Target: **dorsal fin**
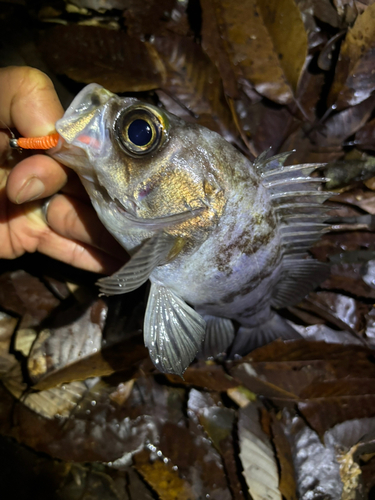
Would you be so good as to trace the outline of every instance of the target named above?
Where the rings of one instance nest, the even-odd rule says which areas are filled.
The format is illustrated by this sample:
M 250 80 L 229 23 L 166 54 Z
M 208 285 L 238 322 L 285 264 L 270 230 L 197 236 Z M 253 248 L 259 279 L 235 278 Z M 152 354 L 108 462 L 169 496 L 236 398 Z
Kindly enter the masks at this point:
M 254 164 L 271 196 L 271 200 L 279 220 L 281 241 L 283 249 L 283 263 L 282 274 L 273 294 L 272 305 L 279 308 L 297 302 L 322 281 L 328 272 L 328 266 L 313 259 L 309 256 L 308 249 L 330 228 L 324 222 L 327 218 L 327 212 L 330 208 L 322 204 L 331 196 L 331 193 L 322 191 L 322 184 L 328 180 L 321 177 L 310 177 L 311 173 L 324 165 L 320 164 L 305 164 L 289 166 L 283 166 L 291 152 L 285 153 L 266 159 L 266 151 L 258 157 Z

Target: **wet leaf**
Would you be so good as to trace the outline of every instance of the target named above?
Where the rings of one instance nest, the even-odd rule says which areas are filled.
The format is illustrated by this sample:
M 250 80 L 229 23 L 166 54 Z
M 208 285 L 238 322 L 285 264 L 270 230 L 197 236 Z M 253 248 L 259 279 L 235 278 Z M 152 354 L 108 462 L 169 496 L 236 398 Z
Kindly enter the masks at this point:
M 341 294 L 330 292 L 317 292 L 311 294 L 301 303 L 302 307 L 322 317 L 332 324 L 343 330 L 347 330 L 353 333 L 358 333 L 363 327 L 363 317 L 360 311 L 360 304 L 353 298 Z M 364 313 L 368 311 L 363 311 Z
M 171 36 L 167 37 L 158 37 L 154 40 L 153 44 L 165 64 L 166 70 L 165 81 L 162 86 L 162 92 L 158 93 L 159 97 L 168 110 L 182 117 L 188 121 L 196 122 L 222 134 L 228 140 L 235 140 L 237 133 L 232 118 L 230 110 L 225 99 L 221 79 L 217 69 L 199 45 L 187 37 Z
M 127 334 L 123 341 L 111 345 L 83 358 L 79 358 L 76 362 L 63 366 L 59 369 L 48 373 L 35 384 L 34 389 L 40 390 L 54 387 L 59 384 L 76 380 L 84 380 L 89 377 L 107 376 L 117 372 L 124 371 L 127 379 L 134 376 L 141 361 L 148 358 L 148 351 L 144 346 L 143 337 L 140 332 L 134 332 L 131 334 Z
M 355 137 L 355 144 L 359 149 L 370 150 L 374 151 L 375 145 L 375 119 L 368 121 L 356 134 Z
M 70 26 L 57 26 L 47 31 L 42 38 L 40 48 L 47 62 L 56 73 L 66 75 L 78 82 L 87 83 L 95 82 L 114 92 L 144 91 L 160 87 L 164 77 L 164 67 L 152 44 L 131 37 L 123 32 L 90 26 L 68 25 Z
M 16 363 L 16 359 L 14 355 L 10 352 L 10 348 L 13 334 L 18 323 L 18 319 L 0 311 L 0 376 L 4 374 Z
M 189 402 L 191 411 L 194 411 L 205 431 L 222 458 L 226 476 L 228 477 L 229 485 L 234 500 L 244 499 L 238 468 L 235 458 L 236 454 L 233 436 L 233 428 L 236 415 L 234 410 L 220 406 L 214 403 L 210 395 L 192 390 L 190 396 Z
M 364 160 L 342 160 L 330 163 L 324 168 L 324 176 L 329 179 L 325 186 L 328 190 L 335 189 L 354 184 L 354 183 L 368 179 L 374 176 L 375 172 L 375 160 L 372 156 Z
M 310 134 L 311 139 L 317 144 L 324 147 L 341 145 L 343 141 L 351 136 L 361 128 L 368 120 L 375 106 L 375 96 L 371 96 L 359 104 L 350 107 L 333 115 L 325 121 L 324 126 L 318 129 Z
M 183 35 L 189 34 L 190 29 L 186 12 L 188 2 L 185 0 L 181 1 L 175 0 L 153 0 L 141 3 L 135 0 L 127 0 L 125 5 L 124 16 L 129 35 L 133 37 L 148 37 L 152 35 L 163 34 L 167 34 L 173 32 Z
M 150 452 L 144 451 L 135 455 L 135 467 L 145 480 L 157 493 L 161 500 L 192 500 L 194 497 L 194 493 L 190 485 L 184 479 L 179 476 L 178 471 L 173 468 L 173 465 L 158 458 L 150 461 Z
M 375 27 L 375 4 L 368 7 L 362 14 L 358 16 L 352 28 L 349 29 L 346 37 L 341 47 L 339 60 L 336 69 L 335 78 L 329 96 L 328 101 L 329 105 L 336 103 L 337 107 L 342 108 L 355 105 L 367 99 L 375 88 L 372 70 L 374 65 Z
M 104 321 L 106 314 L 106 305 L 101 299 L 90 306 L 77 306 L 61 313 L 54 318 L 55 328 L 42 330 L 28 357 L 28 370 L 32 381 L 35 384 L 50 374 L 66 367 L 97 352 L 101 348 L 102 334 L 102 312 L 98 310 L 103 308 L 104 316 Z
M 296 491 L 296 482 L 291 449 L 288 441 L 283 431 L 278 418 L 273 414 L 271 414 L 271 420 L 272 442 L 275 448 L 276 454 L 280 469 L 280 475 L 279 488 L 281 493 L 286 500 L 297 500 Z
M 25 328 L 38 326 L 50 313 L 54 309 L 61 303 L 45 286 L 39 279 L 22 270 L 17 271 L 3 274 L 0 278 L 0 304 L 6 310 L 22 316 L 22 320 L 19 328 Z
M 243 467 L 243 474 L 246 480 L 251 496 L 255 500 L 282 499 L 281 493 L 278 486 L 279 480 L 278 469 L 272 446 L 268 437 L 261 427 L 259 420 L 259 407 L 253 403 L 244 408 L 239 411 L 239 417 L 238 428 L 240 451 L 240 457 Z
M 331 201 L 338 201 L 342 203 L 348 203 L 359 207 L 364 210 L 373 215 L 375 214 L 375 193 L 371 191 L 365 191 L 362 189 L 357 189 L 342 193 L 339 195 L 331 197 Z
M 297 498 L 305 500 L 312 498 L 324 498 L 328 500 L 337 500 L 341 498 L 341 494 L 343 490 L 343 486 L 340 475 L 340 470 L 334 449 L 330 447 L 326 447 L 322 444 L 318 435 L 306 425 L 301 417 L 297 416 L 293 416 L 284 411 L 283 416 L 283 428 L 291 447 L 297 484 Z
M 357 418 L 364 418 L 375 417 L 375 395 L 370 394 L 360 395 L 340 396 L 328 398 L 317 398 L 307 401 L 298 403 L 298 408 L 311 427 L 321 436 L 330 428 L 339 423 Z
M 230 376 L 224 371 L 223 367 L 214 363 L 209 363 L 199 362 L 193 364 L 185 371 L 183 381 L 180 376 L 169 374 L 167 376 L 168 380 L 176 384 L 181 385 L 181 384 L 204 388 L 204 389 L 216 391 L 225 391 L 238 385 L 238 382 Z
M 259 93 L 276 102 L 283 104 L 291 102 L 293 95 L 292 90 L 296 90 L 307 52 L 307 36 L 298 10 L 294 2 L 287 0 L 280 2 L 258 3 L 254 0 L 248 0 L 244 3 L 234 5 L 223 0 L 204 0 L 202 4 L 203 22 L 202 33 L 203 47 L 218 67 L 223 80 L 225 90 L 230 97 L 236 98 L 238 94 L 236 80 L 241 77 L 249 81 Z M 288 31 L 283 25 L 288 22 Z M 248 21 L 243 24 L 243 18 Z
M 375 299 L 375 291 L 371 284 L 366 281 L 364 277 L 367 273 L 367 279 L 373 280 L 372 273 L 368 273 L 370 263 L 365 264 L 359 263 L 345 263 L 341 264 L 335 264 L 331 266 L 331 276 L 322 284 L 322 288 L 328 290 L 339 290 L 358 297 Z M 355 302 L 356 309 L 358 310 L 362 309 L 362 314 L 366 314 L 366 308 Z
M 56 417 L 67 418 L 80 401 L 87 390 L 87 385 L 83 382 L 73 382 L 60 387 L 55 387 L 48 390 L 38 392 L 30 391 L 23 378 L 20 364 L 15 364 L 2 379 L 2 383 L 15 398 L 21 401 L 25 406 L 33 411 L 37 414 L 48 419 L 52 419 Z

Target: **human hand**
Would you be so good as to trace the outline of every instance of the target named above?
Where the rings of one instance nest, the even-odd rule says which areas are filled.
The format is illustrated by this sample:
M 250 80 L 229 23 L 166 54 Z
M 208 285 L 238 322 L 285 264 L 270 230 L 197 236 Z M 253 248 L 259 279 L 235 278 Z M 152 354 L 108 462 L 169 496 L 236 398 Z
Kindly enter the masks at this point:
M 107 231 L 98 219 L 88 197 L 74 172 L 44 154 L 20 155 L 16 150 L 12 154 L 13 159 L 9 160 L 9 134 L 5 131 L 5 126 L 16 128 L 23 137 L 44 136 L 54 131 L 55 123 L 64 113 L 51 81 L 46 75 L 36 69 L 25 67 L 0 68 L 0 243 L 0 258 L 16 258 L 24 253 L 37 251 L 77 267 L 96 272 L 112 273 L 127 260 L 126 253 Z M 42 212 L 43 198 L 59 193 L 49 201 L 47 211 L 48 225 Z

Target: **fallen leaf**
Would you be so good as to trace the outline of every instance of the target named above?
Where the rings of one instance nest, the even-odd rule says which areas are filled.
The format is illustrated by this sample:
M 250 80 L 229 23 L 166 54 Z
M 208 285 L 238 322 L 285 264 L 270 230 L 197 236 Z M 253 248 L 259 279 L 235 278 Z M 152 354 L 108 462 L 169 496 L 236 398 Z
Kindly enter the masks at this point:
M 167 109 L 189 121 L 198 123 L 222 134 L 227 140 L 235 142 L 237 134 L 232 118 L 230 110 L 225 99 L 221 79 L 217 69 L 199 45 L 187 37 L 176 36 L 156 37 L 153 44 L 164 63 L 166 70 L 166 76 L 161 88 L 162 92 L 158 93 L 160 99 Z M 171 108 L 171 97 L 175 105 Z
M 2 274 L 0 278 L 0 303 L 3 308 L 16 314 L 22 316 L 20 328 L 27 328 L 39 325 L 60 303 L 60 302 L 45 286 L 38 278 L 33 276 L 22 270 L 19 270 L 14 272 Z
M 259 420 L 259 406 L 253 403 L 240 410 L 239 411 L 238 432 L 239 438 L 240 454 L 239 454 L 243 468 L 243 474 L 246 480 L 251 497 L 255 500 L 282 499 L 281 493 L 279 489 L 279 478 L 278 469 L 272 446 L 268 437 L 262 429 Z
M 331 106 L 334 104 L 341 109 L 345 107 L 355 105 L 363 101 L 369 97 L 375 88 L 374 80 L 372 72 L 374 64 L 375 28 L 375 4 L 369 6 L 362 14 L 358 16 L 352 28 L 349 29 L 345 39 L 341 47 L 339 60 L 336 68 L 335 77 L 328 98 L 328 105 Z
M 112 92 L 136 92 L 159 88 L 164 78 L 164 67 L 152 44 L 131 37 L 123 32 L 90 26 L 70 25 L 66 26 L 56 26 L 45 33 L 40 41 L 40 49 L 50 67 L 58 74 L 64 74 L 76 81 L 84 83 L 96 82 Z
M 165 462 L 161 459 L 156 457 L 154 460 L 150 460 L 150 452 L 144 451 L 143 452 L 136 454 L 134 460 L 136 469 L 159 496 L 160 500 L 194 500 L 194 493 L 190 485 L 182 478 L 180 476 L 178 472 L 168 460 Z
M 327 500 L 336 500 L 341 499 L 341 494 L 343 490 L 343 485 L 341 480 L 339 464 L 337 463 L 335 450 L 331 447 L 325 447 L 322 443 L 317 433 L 307 426 L 301 417 L 291 415 L 284 411 L 283 414 L 282 425 L 284 432 L 287 437 L 291 447 L 294 466 L 296 472 L 297 492 L 297 498 L 305 500 L 312 498 L 324 498 Z
M 281 104 L 285 104 L 291 102 L 293 98 L 293 90 L 296 91 L 299 79 L 307 53 L 307 36 L 298 9 L 293 1 L 287 0 L 281 2 L 259 3 L 254 0 L 248 0 L 244 3 L 234 5 L 225 0 L 203 0 L 202 5 L 203 24 L 202 29 L 202 45 L 210 57 L 217 65 L 223 80 L 225 90 L 230 97 L 236 98 L 238 94 L 236 80 L 241 77 L 249 81 L 256 91 L 270 99 Z M 288 23 L 287 31 L 284 23 Z M 243 18 L 248 21 L 243 24 Z

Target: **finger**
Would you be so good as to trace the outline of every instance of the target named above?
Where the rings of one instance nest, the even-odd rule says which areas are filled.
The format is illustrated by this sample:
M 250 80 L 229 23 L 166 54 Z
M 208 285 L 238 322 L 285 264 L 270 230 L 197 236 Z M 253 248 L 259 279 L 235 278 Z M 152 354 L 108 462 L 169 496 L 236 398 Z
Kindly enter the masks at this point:
M 108 232 L 99 220 L 92 206 L 74 198 L 64 195 L 57 195 L 50 200 L 45 215 L 48 221 L 50 228 L 63 237 L 81 242 L 95 247 L 104 251 L 125 263 L 128 259 L 128 255 L 120 245 Z
M 40 201 L 36 201 L 22 205 L 13 206 L 9 228 L 9 248 L 2 248 L 2 253 L 5 258 L 20 255 L 22 255 L 25 251 L 31 253 L 38 251 L 56 259 L 83 269 L 100 273 L 111 274 L 123 265 L 123 261 L 119 260 L 92 246 L 81 242 L 68 239 L 54 232 L 45 222 L 42 211 Z
M 7 195 L 12 202 L 18 204 L 49 196 L 61 189 L 66 183 L 68 178 L 67 169 L 48 156 L 40 155 L 35 155 L 27 158 L 18 163 L 10 173 L 8 178 L 7 187 Z
M 49 134 L 55 130 L 55 123 L 63 114 L 63 109 L 54 88 L 52 82 L 47 75 L 36 69 L 27 67 L 8 67 L 0 69 L 0 119 L 10 127 L 16 127 L 20 133 L 26 137 L 41 136 Z
M 120 268 L 124 264 L 106 253 L 91 246 L 80 242 L 71 240 L 57 234 L 54 231 L 50 230 L 45 232 L 38 245 L 38 251 L 58 260 L 66 263 L 78 268 L 97 273 L 106 274 L 112 274 Z

